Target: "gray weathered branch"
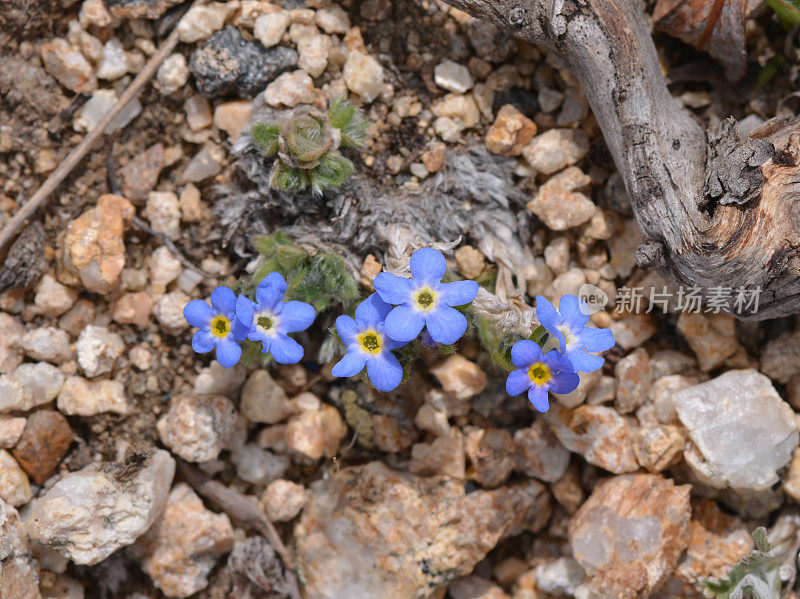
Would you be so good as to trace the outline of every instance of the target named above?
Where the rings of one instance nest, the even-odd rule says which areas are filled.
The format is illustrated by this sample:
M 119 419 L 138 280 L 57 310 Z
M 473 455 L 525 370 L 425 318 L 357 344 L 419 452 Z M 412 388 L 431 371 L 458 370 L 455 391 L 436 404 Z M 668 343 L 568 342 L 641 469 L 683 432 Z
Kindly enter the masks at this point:
M 662 73 L 640 0 L 444 0 L 455 7 L 492 22 L 521 39 L 541 45 L 560 56 L 580 80 L 618 168 L 624 179 L 645 241 L 636 256 L 642 266 L 653 267 L 667 277 L 691 286 L 761 289 L 758 313 L 742 316 L 760 320 L 800 312 L 800 166 L 800 138 L 790 134 L 800 131 L 798 121 L 768 124 L 742 140 L 733 121 L 724 122 L 719 130 L 704 132 L 687 111 L 671 96 Z

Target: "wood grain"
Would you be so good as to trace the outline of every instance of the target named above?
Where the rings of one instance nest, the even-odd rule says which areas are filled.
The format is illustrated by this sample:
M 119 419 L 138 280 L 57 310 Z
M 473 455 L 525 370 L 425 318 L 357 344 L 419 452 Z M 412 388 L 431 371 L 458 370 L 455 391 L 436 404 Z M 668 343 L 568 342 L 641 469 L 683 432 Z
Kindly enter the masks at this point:
M 708 289 L 719 286 L 760 291 L 759 311 L 736 315 L 743 318 L 766 319 L 800 312 L 800 174 L 796 156 L 800 156 L 800 124 L 797 120 L 773 123 L 742 140 L 734 123 L 727 122 L 720 130 L 704 132 L 688 112 L 671 96 L 662 73 L 640 0 L 446 0 L 449 4 L 493 23 L 523 40 L 541 45 L 561 56 L 581 82 L 619 170 L 624 179 L 644 242 L 637 255 L 641 266 L 653 268 L 679 283 Z

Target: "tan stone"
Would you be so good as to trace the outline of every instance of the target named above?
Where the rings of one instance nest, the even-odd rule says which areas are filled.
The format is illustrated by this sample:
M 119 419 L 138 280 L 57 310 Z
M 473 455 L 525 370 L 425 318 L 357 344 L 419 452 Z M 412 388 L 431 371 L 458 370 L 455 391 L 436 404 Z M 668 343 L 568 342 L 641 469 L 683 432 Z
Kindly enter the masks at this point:
M 485 142 L 487 147 L 491 152 L 507 156 L 517 156 L 521 154 L 524 147 L 537 133 L 537 125 L 511 104 L 507 104 L 501 108 L 494 123 L 487 133 Z
M 449 434 L 439 437 L 430 443 L 418 443 L 413 445 L 409 465 L 410 472 L 424 476 L 440 475 L 463 480 L 465 476 L 465 466 L 464 437 L 458 429 L 451 429 Z
M 483 271 L 485 267 L 485 257 L 481 251 L 469 245 L 465 245 L 455 251 L 455 257 L 458 267 L 459 272 L 467 279 L 477 279 Z
M 243 443 L 244 423 L 238 415 L 232 403 L 226 397 L 216 396 L 181 395 L 172 398 L 168 412 L 158 422 L 156 427 L 161 441 L 177 455 L 190 462 L 205 462 L 216 458 L 224 448 L 232 449 Z
M 722 511 L 712 499 L 698 499 L 693 502 L 689 542 L 685 554 L 675 572 L 675 577 L 689 584 L 696 585 L 705 577 L 719 577 L 727 574 L 729 568 L 752 549 L 752 540 L 747 528 L 741 520 Z
M 689 503 L 690 485 L 675 486 L 673 482 L 658 475 L 640 474 L 613 477 L 600 483 L 586 502 L 576 513 L 569 526 L 569 537 L 574 557 L 592 578 L 590 582 L 592 589 L 602 597 L 629 599 L 646 597 L 672 573 L 689 541 L 691 508 Z
M 510 434 L 502 429 L 494 428 L 475 429 L 468 432 L 465 441 L 465 450 L 470 461 L 469 477 L 484 487 L 489 488 L 494 488 L 504 483 L 515 466 L 514 456 L 515 450 L 514 442 Z
M 290 419 L 286 431 L 286 445 L 292 450 L 315 461 L 321 457 L 332 458 L 338 453 L 341 442 L 346 435 L 348 430 L 336 408 L 324 404 L 315 409 L 306 410 Z
M 27 503 L 33 497 L 27 475 L 18 462 L 14 459 L 10 453 L 5 450 L 0 449 L 0 499 L 15 507 L 21 506 Z
M 116 287 L 125 264 L 125 247 L 123 237 L 135 214 L 134 206 L 124 197 L 106 194 L 100 197 L 95 208 L 90 209 L 69 224 L 63 241 L 62 262 L 64 268 L 78 278 L 89 291 L 105 294 Z
M 360 281 L 361 285 L 374 292 L 373 282 L 374 278 L 382 271 L 382 264 L 377 260 L 373 254 L 368 254 L 360 271 Z
M 546 226 L 552 230 L 561 231 L 576 227 L 586 222 L 593 216 L 597 209 L 594 203 L 584 194 L 579 191 L 589 185 L 591 178 L 576 167 L 570 167 L 551 178 L 540 187 L 534 199 L 527 204 L 528 209 L 543 221 Z
M 702 371 L 709 371 L 721 365 L 740 348 L 735 336 L 735 317 L 725 313 L 713 314 L 688 313 L 684 312 L 680 315 L 677 325 L 678 329 L 685 338 L 697 357 Z
M 487 386 L 487 375 L 478 365 L 468 360 L 459 354 L 454 354 L 437 366 L 431 369 L 432 373 L 440 383 L 446 393 L 458 400 L 467 400 L 482 392 Z
M 23 361 L 23 352 L 21 340 L 24 332 L 23 326 L 13 317 L 0 311 L 0 374 L 9 373 L 18 367 Z
M 233 543 L 233 529 L 227 515 L 215 513 L 205 508 L 201 499 L 185 483 L 178 483 L 170 492 L 164 511 L 147 532 L 132 546 L 133 553 L 138 557 L 143 570 L 150 576 L 156 586 L 169 597 L 187 597 L 205 588 L 208 583 L 208 576 L 220 557 L 231 550 Z
M 301 485 L 288 480 L 278 479 L 269 483 L 261 497 L 261 502 L 270 520 L 274 522 L 282 522 L 289 521 L 295 518 L 307 503 L 309 499 L 306 489 Z
M 640 468 L 633 449 L 634 432 L 629 422 L 615 411 L 607 407 L 583 405 L 571 410 L 555 405 L 545 416 L 561 443 L 568 449 L 581 455 L 590 463 L 617 474 L 635 472 Z
M 231 140 L 235 140 L 247 124 L 252 114 L 252 102 L 247 100 L 234 100 L 218 105 L 214 111 L 213 121 L 216 126 L 227 133 Z
M 652 473 L 660 472 L 679 461 L 686 442 L 686 440 L 677 426 L 653 424 L 641 426 L 635 433 L 633 448 L 640 465 Z
M 466 492 L 462 481 L 438 477 L 424 478 L 391 470 L 378 461 L 366 465 L 346 468 L 312 484 L 311 499 L 295 529 L 298 570 L 302 573 L 306 593 L 311 597 L 373 597 L 403 599 L 426 597 L 436 588 L 459 576 L 468 574 L 502 538 L 528 530 L 535 532 L 542 529 L 550 517 L 549 498 L 542 483 L 531 481 L 490 491 Z
M 152 313 L 154 302 L 150 293 L 144 291 L 125 294 L 116 301 L 113 307 L 113 319 L 120 324 L 132 324 L 140 328 L 144 328 L 150 324 L 150 317 Z
M 529 476 L 537 478 L 545 482 L 554 483 L 563 477 L 568 467 L 570 460 L 570 453 L 559 441 L 548 425 L 541 419 L 536 419 L 530 427 L 520 429 L 515 432 L 514 437 L 516 469 Z
M 430 144 L 430 146 L 422 155 L 422 161 L 426 169 L 430 173 L 436 173 L 443 167 L 446 153 L 446 146 L 441 142 L 435 141 Z

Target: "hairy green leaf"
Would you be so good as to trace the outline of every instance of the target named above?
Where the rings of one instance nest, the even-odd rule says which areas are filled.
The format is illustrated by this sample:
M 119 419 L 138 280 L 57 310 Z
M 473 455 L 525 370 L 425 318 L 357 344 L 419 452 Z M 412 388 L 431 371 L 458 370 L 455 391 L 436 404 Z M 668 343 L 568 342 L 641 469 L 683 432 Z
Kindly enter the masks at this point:
M 251 129 L 254 140 L 262 154 L 268 157 L 272 157 L 277 154 L 279 146 L 279 136 L 280 132 L 278 124 L 259 122 L 254 124 Z

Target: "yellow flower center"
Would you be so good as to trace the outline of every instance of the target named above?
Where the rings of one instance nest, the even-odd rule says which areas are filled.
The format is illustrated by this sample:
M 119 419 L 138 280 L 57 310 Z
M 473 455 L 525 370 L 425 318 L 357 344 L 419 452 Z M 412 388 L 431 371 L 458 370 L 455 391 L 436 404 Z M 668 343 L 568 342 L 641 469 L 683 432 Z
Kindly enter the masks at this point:
M 265 311 L 254 314 L 254 320 L 256 325 L 263 334 L 270 335 L 275 333 L 278 326 L 279 320 L 275 315 L 268 311 Z
M 415 290 L 413 297 L 417 308 L 422 311 L 427 312 L 432 310 L 436 305 L 438 300 L 436 292 L 432 288 L 425 286 Z
M 548 366 L 542 362 L 536 362 L 529 367 L 528 371 L 528 375 L 530 379 L 535 385 L 540 386 L 546 384 L 551 380 L 552 376 L 551 372 Z
M 368 329 L 359 334 L 357 340 L 362 349 L 369 354 L 376 355 L 381 353 L 383 342 L 381 335 L 376 330 Z
M 230 332 L 231 329 L 230 324 L 230 320 L 226 317 L 222 315 L 218 315 L 212 319 L 210 328 L 212 333 L 215 337 L 222 338 L 226 337 Z

